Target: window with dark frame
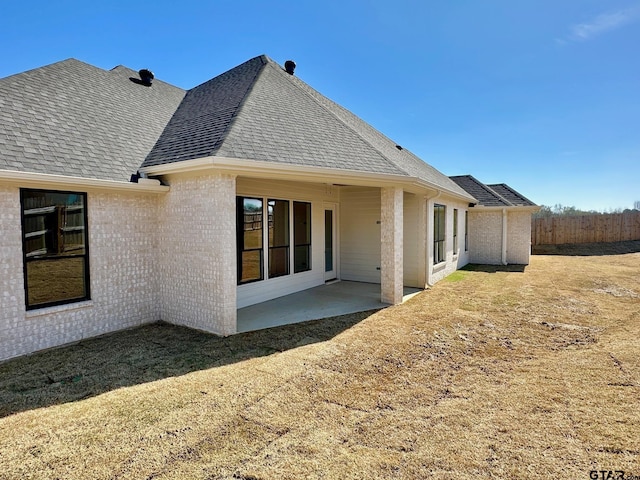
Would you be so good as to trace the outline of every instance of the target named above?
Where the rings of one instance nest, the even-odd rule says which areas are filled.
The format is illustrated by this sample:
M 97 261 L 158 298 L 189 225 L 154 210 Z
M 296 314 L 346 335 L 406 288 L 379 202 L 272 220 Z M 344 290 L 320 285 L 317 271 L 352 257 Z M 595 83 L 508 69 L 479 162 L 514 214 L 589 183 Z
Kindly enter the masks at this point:
M 89 265 L 87 219 L 87 193 L 30 189 L 20 189 L 25 296 L 27 310 L 82 301 L 90 299 Z
M 453 252 L 455 256 L 458 252 L 458 209 L 454 209 L 453 212 Z
M 293 274 L 311 270 L 311 203 L 285 200 L 237 196 L 237 255 L 238 285 L 264 280 L 265 252 L 267 264 L 267 278 L 274 278 L 291 274 L 291 244 L 293 240 Z M 267 245 L 263 244 L 265 221 L 266 225 Z M 266 217 L 263 203 L 266 202 Z
M 269 244 L 268 261 L 268 276 L 271 278 L 288 275 L 290 271 L 289 267 L 290 263 L 289 259 L 290 255 L 289 212 L 289 201 L 269 199 L 267 203 L 268 205 L 268 240 Z
M 445 218 L 446 210 L 444 205 L 435 204 L 434 207 L 434 265 L 445 261 Z
M 294 273 L 297 273 L 311 270 L 311 203 L 305 202 L 299 202 L 293 201 L 294 223 Z
M 464 226 L 464 237 L 465 251 L 468 251 L 468 211 L 465 211 Z
M 237 250 L 238 258 L 237 262 L 238 274 L 238 283 L 241 284 L 262 280 L 263 274 L 263 200 L 259 198 L 241 197 L 237 197 Z

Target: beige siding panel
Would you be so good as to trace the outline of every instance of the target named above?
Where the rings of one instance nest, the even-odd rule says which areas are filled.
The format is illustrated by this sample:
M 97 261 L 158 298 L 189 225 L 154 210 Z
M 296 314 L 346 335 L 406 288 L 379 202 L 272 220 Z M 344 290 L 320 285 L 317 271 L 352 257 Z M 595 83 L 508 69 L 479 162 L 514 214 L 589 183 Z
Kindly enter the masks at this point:
M 340 255 L 341 279 L 347 280 L 377 283 L 381 282 L 380 267 L 380 246 L 381 196 L 379 188 L 354 187 L 342 187 L 340 195 Z
M 297 273 L 238 286 L 237 289 L 237 308 L 241 308 L 270 300 L 310 288 L 324 284 L 324 276 L 320 268 L 313 268 L 313 266 L 317 264 L 315 252 L 315 248 L 312 252 L 313 257 L 312 271 Z
M 337 202 L 339 199 L 339 187 L 324 184 L 257 179 L 241 177 L 237 178 L 237 195 L 254 195 L 263 196 L 271 198 L 296 200 Z

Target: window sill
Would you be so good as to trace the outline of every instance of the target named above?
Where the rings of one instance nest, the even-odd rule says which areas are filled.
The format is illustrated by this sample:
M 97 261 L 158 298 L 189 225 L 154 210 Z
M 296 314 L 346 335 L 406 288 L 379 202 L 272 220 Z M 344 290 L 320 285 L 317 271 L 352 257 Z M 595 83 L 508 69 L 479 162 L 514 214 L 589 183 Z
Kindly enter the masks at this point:
M 434 265 L 432 271 L 435 272 L 433 273 L 438 272 L 446 268 L 447 262 L 445 261 L 443 261 L 439 263 Z
M 42 308 L 40 309 L 28 310 L 25 315 L 26 318 L 30 318 L 54 314 L 69 311 L 77 310 L 85 308 L 89 308 L 93 307 L 93 301 L 88 300 L 79 302 L 49 307 Z

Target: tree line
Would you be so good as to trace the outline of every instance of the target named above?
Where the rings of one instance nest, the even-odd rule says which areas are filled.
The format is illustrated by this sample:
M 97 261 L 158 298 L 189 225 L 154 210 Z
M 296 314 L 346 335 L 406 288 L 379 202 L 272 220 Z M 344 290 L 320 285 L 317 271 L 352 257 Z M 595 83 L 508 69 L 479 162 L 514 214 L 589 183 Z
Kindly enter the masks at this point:
M 635 210 L 640 210 L 640 200 L 634 202 L 633 209 L 623 208 L 609 209 L 605 211 L 589 210 L 583 210 L 573 206 L 565 206 L 560 204 L 556 204 L 553 206 L 542 205 L 540 211 L 533 214 L 533 218 L 544 218 L 556 216 L 576 216 L 623 213 Z

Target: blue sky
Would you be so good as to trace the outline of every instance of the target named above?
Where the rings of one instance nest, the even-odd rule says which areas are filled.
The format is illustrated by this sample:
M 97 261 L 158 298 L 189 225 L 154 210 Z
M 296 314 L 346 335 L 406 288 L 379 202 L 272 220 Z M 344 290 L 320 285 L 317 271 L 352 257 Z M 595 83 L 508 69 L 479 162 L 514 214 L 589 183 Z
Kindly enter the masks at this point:
M 601 211 L 616 208 L 631 208 L 640 197 L 640 0 L 476 0 L 302 1 L 187 0 L 123 1 L 17 1 L 4 2 L 0 19 L 1 77 L 72 57 L 108 70 L 117 65 L 152 69 L 158 78 L 184 88 L 193 87 L 263 52 L 282 65 L 287 58 L 297 61 L 296 75 L 324 94 L 338 102 L 447 175 L 472 174 L 485 183 L 507 183 L 540 205 L 562 204 Z

